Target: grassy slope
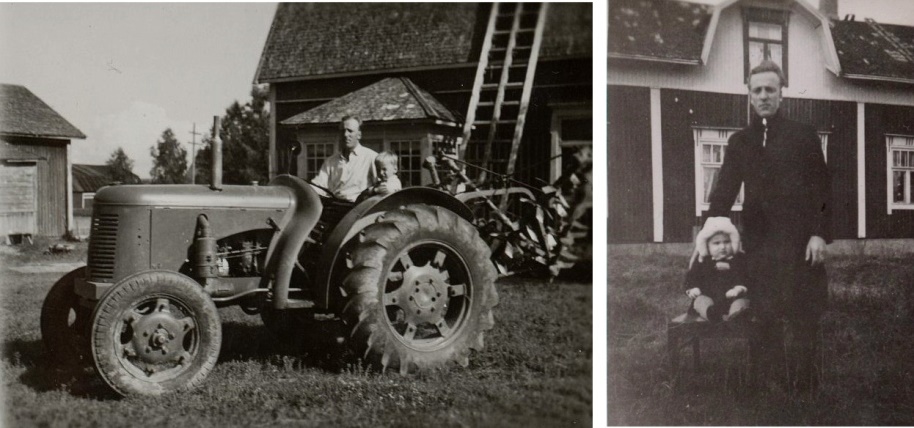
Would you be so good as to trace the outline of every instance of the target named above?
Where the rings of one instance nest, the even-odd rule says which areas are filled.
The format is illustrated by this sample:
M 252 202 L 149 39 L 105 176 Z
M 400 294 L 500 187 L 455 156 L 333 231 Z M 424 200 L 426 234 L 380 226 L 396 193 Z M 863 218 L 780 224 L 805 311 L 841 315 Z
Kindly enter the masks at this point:
M 469 366 L 414 376 L 368 373 L 340 357 L 347 353 L 326 342 L 300 347 L 272 338 L 256 317 L 247 316 L 236 308 L 223 309 L 223 345 L 220 360 L 201 389 L 189 393 L 157 398 L 120 399 L 111 395 L 90 369 L 79 372 L 63 372 L 47 365 L 40 340 L 39 313 L 44 294 L 61 274 L 21 274 L 5 271 L 1 274 L 3 351 L 0 366 L 4 389 L 5 426 L 129 426 L 134 424 L 196 426 L 304 425 L 311 426 L 428 426 L 587 426 L 591 424 L 592 300 L 590 284 L 559 282 L 552 284 L 516 279 L 499 282 L 500 302 L 496 312 L 496 327 L 486 338 L 486 351 L 472 355 Z M 0 254 L 0 267 L 31 262 L 76 261 L 85 255 L 84 243 L 73 256 L 47 256 L 33 249 L 29 254 Z
M 911 424 L 914 418 L 914 317 L 914 267 L 910 258 L 834 257 L 828 261 L 831 306 L 822 321 L 823 346 L 820 390 L 813 394 L 800 394 L 771 385 L 751 386 L 745 381 L 745 344 L 740 341 L 710 341 L 703 343 L 704 368 L 699 373 L 685 372 L 678 386 L 672 382 L 666 350 L 665 322 L 686 309 L 689 302 L 680 289 L 688 259 L 664 255 L 638 256 L 616 255 L 609 262 L 608 387 L 609 421 L 611 425 L 872 425 Z

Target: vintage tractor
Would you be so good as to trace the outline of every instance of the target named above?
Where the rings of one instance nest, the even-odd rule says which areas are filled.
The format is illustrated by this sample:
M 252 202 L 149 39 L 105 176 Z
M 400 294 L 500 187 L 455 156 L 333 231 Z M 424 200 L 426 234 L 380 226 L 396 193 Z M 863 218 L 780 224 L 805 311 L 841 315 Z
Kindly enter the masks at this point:
M 494 284 L 497 275 L 488 245 L 478 233 L 473 212 L 452 194 L 431 188 L 408 188 L 385 197 L 374 197 L 355 205 L 323 201 L 306 181 L 285 174 L 265 186 L 221 185 L 221 149 L 214 147 L 212 185 L 127 185 L 107 187 L 97 193 L 94 204 L 87 266 L 66 274 L 50 290 L 41 310 L 41 332 L 48 354 L 62 364 L 92 363 L 98 375 L 116 392 L 123 395 L 154 395 L 191 389 L 205 380 L 220 352 L 222 329 L 218 308 L 237 304 L 248 314 L 260 314 L 266 327 L 279 334 L 296 335 L 319 319 L 345 327 L 345 341 L 363 361 L 379 369 L 394 369 L 404 373 L 443 366 L 455 362 L 466 366 L 471 350 L 482 350 L 484 333 L 494 326 L 492 310 L 499 300 Z

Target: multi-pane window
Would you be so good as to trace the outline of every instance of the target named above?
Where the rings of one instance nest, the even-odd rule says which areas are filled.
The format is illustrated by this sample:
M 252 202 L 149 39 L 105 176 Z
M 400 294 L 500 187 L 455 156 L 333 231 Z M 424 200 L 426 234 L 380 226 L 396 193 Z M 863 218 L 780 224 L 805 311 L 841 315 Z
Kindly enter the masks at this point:
M 912 199 L 912 175 L 914 175 L 914 136 L 887 135 L 887 164 L 888 186 L 888 211 L 890 215 L 893 209 L 914 209 L 914 199 Z
M 722 129 L 698 128 L 694 130 L 695 146 L 695 164 L 696 216 L 702 216 L 702 211 L 709 210 L 710 196 L 719 178 L 721 168 L 726 154 L 727 142 L 730 137 L 737 129 Z M 744 190 L 741 188 L 733 206 L 732 210 L 741 210 Z
M 303 178 L 307 181 L 309 181 L 317 175 L 325 159 L 334 154 L 335 147 L 335 143 L 304 143 L 305 159 L 305 173 Z
M 421 142 L 418 140 L 408 140 L 404 141 L 389 141 L 389 150 L 397 155 L 399 161 L 398 172 L 398 176 L 404 188 L 405 187 L 416 186 L 421 184 L 422 167 Z
M 787 31 L 788 25 L 787 12 L 781 11 L 749 8 L 745 10 L 744 19 L 745 75 L 747 79 L 750 70 L 765 60 L 770 60 L 779 65 L 786 76 L 788 70 L 787 57 Z

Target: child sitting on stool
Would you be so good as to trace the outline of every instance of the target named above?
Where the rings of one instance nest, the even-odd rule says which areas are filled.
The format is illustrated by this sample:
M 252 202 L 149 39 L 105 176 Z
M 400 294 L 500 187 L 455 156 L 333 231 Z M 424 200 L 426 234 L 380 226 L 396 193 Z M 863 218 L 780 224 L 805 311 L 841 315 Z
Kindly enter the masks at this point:
M 739 233 L 729 222 L 718 225 L 714 222 L 706 225 L 696 238 L 696 243 L 700 255 L 691 266 L 686 276 L 684 287 L 688 296 L 693 299 L 692 308 L 703 318 L 710 321 L 733 320 L 749 306 L 749 300 L 745 297 L 748 291 L 744 285 L 745 263 L 744 257 L 736 252 L 739 245 Z M 716 220 L 712 218 L 709 222 Z
M 367 189 L 360 195 L 359 200 L 372 196 L 379 195 L 388 195 L 402 189 L 402 183 L 397 176 L 398 166 L 398 158 L 395 153 L 388 151 L 384 151 L 377 155 L 374 162 L 378 179 L 377 182 Z

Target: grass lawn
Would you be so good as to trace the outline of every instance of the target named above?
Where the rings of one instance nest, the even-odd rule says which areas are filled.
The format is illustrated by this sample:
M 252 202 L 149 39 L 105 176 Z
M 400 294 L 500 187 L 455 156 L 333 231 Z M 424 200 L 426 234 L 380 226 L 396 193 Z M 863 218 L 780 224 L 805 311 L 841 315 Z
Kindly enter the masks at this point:
M 914 266 L 911 256 L 897 258 L 834 256 L 828 260 L 830 307 L 822 320 L 821 388 L 815 393 L 800 393 L 768 383 L 760 387 L 745 381 L 746 343 L 739 340 L 704 341 L 702 345 L 703 366 L 701 372 L 684 371 L 679 381 L 674 383 L 666 350 L 666 321 L 688 309 L 688 300 L 681 289 L 688 257 L 665 255 L 625 255 L 610 251 L 608 305 L 608 409 L 610 425 L 909 425 L 914 421 Z M 684 355 L 687 362 L 691 353 L 686 349 Z
M 0 289 L 2 293 L 2 355 L 0 367 L 3 385 L 4 416 L 0 426 L 278 426 L 591 426 L 592 302 L 591 283 L 560 281 L 550 284 L 537 280 L 515 278 L 499 281 L 500 304 L 496 309 L 496 327 L 486 337 L 486 350 L 471 355 L 470 366 L 408 376 L 368 373 L 346 357 L 346 352 L 326 342 L 308 345 L 273 338 L 262 325 L 259 316 L 248 316 L 235 307 L 219 310 L 223 321 L 223 343 L 219 361 L 200 389 L 188 393 L 152 398 L 117 398 L 90 369 L 67 372 L 51 365 L 44 353 L 39 331 L 40 306 L 46 293 L 62 273 L 17 273 L 7 269 L 11 266 L 85 260 L 85 244 L 78 244 L 76 252 L 65 256 L 43 255 L 40 250 L 48 245 L 42 241 L 26 253 L 0 246 Z

